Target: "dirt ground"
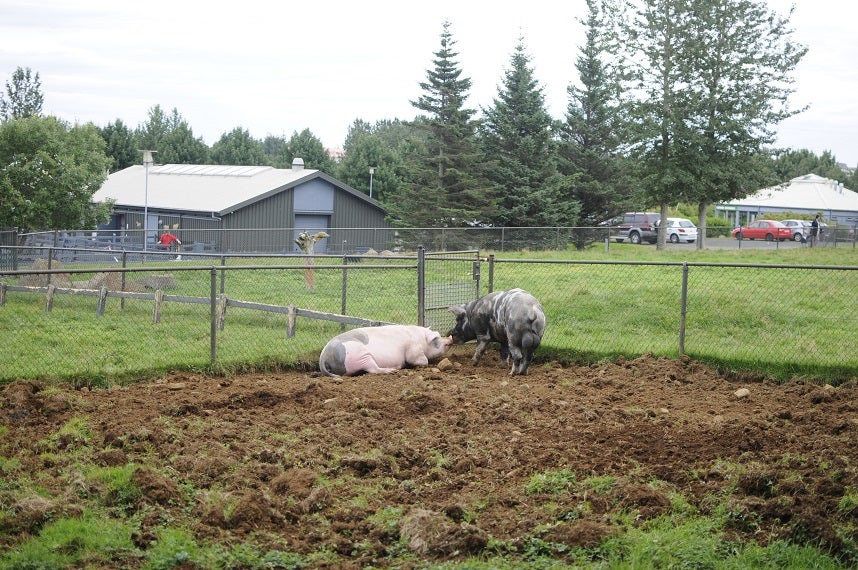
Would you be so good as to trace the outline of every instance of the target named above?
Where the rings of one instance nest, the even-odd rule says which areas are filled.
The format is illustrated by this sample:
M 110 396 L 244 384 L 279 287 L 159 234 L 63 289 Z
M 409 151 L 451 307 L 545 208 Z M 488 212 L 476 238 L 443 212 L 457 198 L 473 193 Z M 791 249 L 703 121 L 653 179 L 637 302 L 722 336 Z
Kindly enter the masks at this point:
M 141 519 L 133 540 L 143 551 L 153 543 L 162 524 L 188 525 L 200 542 L 252 542 L 264 549 L 287 549 L 302 554 L 330 550 L 337 567 L 385 566 L 405 544 L 411 555 L 428 560 L 457 560 L 486 551 L 496 541 L 519 547 L 535 537 L 553 545 L 592 546 L 620 531 L 623 517 L 640 525 L 670 510 L 678 495 L 704 515 L 726 504 L 730 513 L 727 534 L 734 539 L 762 542 L 790 539 L 819 546 L 845 558 L 858 537 L 858 510 L 854 505 L 858 484 L 858 403 L 855 381 L 834 388 L 796 379 L 780 385 L 759 377 L 722 375 L 694 361 L 650 358 L 587 366 L 534 363 L 527 377 L 509 377 L 493 351 L 475 368 L 469 361 L 473 346 L 455 347 L 445 366 L 336 379 L 305 371 L 214 377 L 184 373 L 106 390 L 58 388 L 24 380 L 0 388 L 0 425 L 9 429 L 2 437 L 2 455 L 21 462 L 5 476 L 39 481 L 41 501 L 4 486 L 0 500 L 7 514 L 0 538 L 0 552 L 37 533 L 44 523 L 61 515 L 72 516 L 94 500 Z M 103 466 L 136 465 L 132 480 L 143 492 L 125 504 L 82 473 L 81 461 Z M 91 433 L 84 436 L 64 428 L 72 418 L 84 418 Z M 844 497 L 852 497 L 852 507 L 843 508 Z

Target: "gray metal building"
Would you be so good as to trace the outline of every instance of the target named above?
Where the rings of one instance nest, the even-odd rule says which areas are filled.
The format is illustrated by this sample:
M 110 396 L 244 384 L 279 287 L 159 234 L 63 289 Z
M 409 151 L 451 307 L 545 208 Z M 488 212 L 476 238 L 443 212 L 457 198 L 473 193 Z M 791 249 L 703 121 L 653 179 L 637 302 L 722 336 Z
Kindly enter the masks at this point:
M 100 233 L 109 232 L 113 235 L 139 239 L 141 245 L 145 233 L 148 244 L 153 244 L 160 233 L 168 230 L 182 240 L 184 250 L 289 253 L 298 251 L 293 239 L 301 232 L 326 231 L 331 237 L 315 244 L 315 253 L 338 253 L 359 251 L 370 247 L 379 251 L 387 248 L 392 232 L 385 218 L 386 212 L 377 201 L 318 170 L 304 168 L 302 159 L 295 159 L 291 169 L 278 169 L 266 166 L 168 165 L 135 165 L 112 174 L 92 198 L 96 202 L 115 200 L 110 223 L 99 227 Z

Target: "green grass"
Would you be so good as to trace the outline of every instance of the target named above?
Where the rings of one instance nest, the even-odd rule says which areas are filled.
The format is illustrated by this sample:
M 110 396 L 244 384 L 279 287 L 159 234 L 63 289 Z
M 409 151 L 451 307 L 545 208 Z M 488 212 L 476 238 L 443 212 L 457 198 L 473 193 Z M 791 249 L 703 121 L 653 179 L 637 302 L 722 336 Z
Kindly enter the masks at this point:
M 697 251 L 614 244 L 606 252 L 603 244 L 581 251 L 503 253 L 495 257 L 493 290 L 523 286 L 541 299 L 549 322 L 537 360 L 592 361 L 649 354 L 678 357 L 683 263 L 689 263 L 684 353 L 723 369 L 758 371 L 776 378 L 799 376 L 836 382 L 858 375 L 858 354 L 853 349 L 858 313 L 853 298 L 858 286 L 858 252 L 850 247 Z M 299 317 L 295 337 L 287 337 L 287 316 L 234 307 L 227 309 L 224 329 L 216 332 L 216 362 L 211 362 L 211 305 L 166 302 L 159 323 L 153 323 L 153 301 L 109 298 L 103 316 L 96 316 L 96 298 L 77 295 L 55 295 L 52 311 L 46 312 L 44 293 L 8 292 L 0 313 L 0 329 L 4 330 L 0 355 L 0 382 L 24 377 L 94 386 L 133 381 L 173 370 L 225 372 L 293 367 L 312 368 L 325 341 L 342 330 L 338 324 Z M 358 262 L 347 270 L 317 267 L 341 263 L 333 259 L 317 260 L 314 289 L 307 289 L 303 270 L 290 261 L 290 268 L 264 269 L 285 260 L 244 258 L 229 261 L 227 270 L 214 272 L 214 287 L 232 299 L 336 313 L 374 320 L 417 324 L 417 275 L 410 258 Z M 164 294 L 208 299 L 212 288 L 212 269 L 189 270 L 190 264 L 171 263 L 157 273 L 170 273 L 177 283 Z M 473 260 L 428 262 L 426 281 L 429 286 L 452 279 L 469 282 Z M 443 299 L 427 312 L 427 324 L 441 330 L 453 322 Z M 480 293 L 488 292 L 488 263 L 482 263 Z M 141 278 L 144 273 L 130 273 L 129 283 Z M 85 280 L 96 274 L 77 274 L 72 279 Z M 0 276 L 8 284 L 16 284 L 16 278 Z M 765 264 L 765 269 L 734 264 Z

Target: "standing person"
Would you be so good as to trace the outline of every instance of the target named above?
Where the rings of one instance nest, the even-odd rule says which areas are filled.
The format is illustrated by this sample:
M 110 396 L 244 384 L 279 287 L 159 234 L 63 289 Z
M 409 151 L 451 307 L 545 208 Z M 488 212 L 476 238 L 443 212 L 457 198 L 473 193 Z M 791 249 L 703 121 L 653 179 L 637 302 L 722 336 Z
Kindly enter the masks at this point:
M 814 219 L 811 223 L 810 235 L 811 239 L 811 245 L 812 247 L 816 239 L 819 235 L 820 225 L 820 216 L 821 215 L 817 214 Z
M 168 231 L 165 231 L 159 238 L 158 242 L 163 248 L 168 250 L 173 248 L 174 243 L 177 254 L 180 250 L 180 247 L 182 242 L 174 235 Z M 179 254 L 175 260 L 181 260 L 181 255 Z

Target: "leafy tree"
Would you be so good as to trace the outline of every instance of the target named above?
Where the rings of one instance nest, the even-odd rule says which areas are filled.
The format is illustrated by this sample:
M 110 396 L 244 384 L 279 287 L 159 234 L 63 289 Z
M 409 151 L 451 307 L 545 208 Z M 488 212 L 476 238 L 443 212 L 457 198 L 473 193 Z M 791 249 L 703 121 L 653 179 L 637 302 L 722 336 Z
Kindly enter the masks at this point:
M 692 58 L 693 80 L 690 86 L 693 96 L 689 117 L 696 140 L 692 149 L 698 156 L 691 164 L 694 178 L 689 197 L 697 201 L 700 232 L 697 247 L 702 248 L 705 243 L 707 207 L 714 202 L 741 198 L 764 186 L 778 182 L 765 149 L 775 138 L 774 125 L 801 111 L 788 108 L 788 97 L 793 91 L 791 73 L 808 50 L 790 40 L 789 17 L 782 18 L 769 11 L 765 3 L 757 0 L 697 0 L 692 2 L 694 35 L 688 49 Z
M 305 167 L 319 170 L 328 173 L 333 173 L 334 163 L 321 141 L 309 129 L 305 129 L 300 133 L 295 131 L 280 152 L 275 163 L 279 168 L 291 168 L 293 158 L 302 158 Z
M 587 0 L 588 18 L 580 22 L 586 26 L 586 41 L 576 62 L 581 88 L 570 84 L 567 90 L 569 97 L 565 121 L 560 129 L 559 166 L 561 173 L 575 177 L 573 195 L 581 205 L 580 220 L 582 225 L 593 226 L 631 207 L 627 178 L 623 172 L 623 158 L 621 154 L 618 85 L 603 60 L 605 26 L 596 0 Z
M 486 175 L 492 184 L 491 193 L 495 212 L 491 219 L 492 224 L 502 226 L 538 226 L 575 225 L 580 207 L 573 195 L 572 177 L 561 174 L 558 169 L 558 158 L 554 122 L 545 108 L 544 96 L 533 74 L 523 40 L 519 39 L 493 106 L 484 110 L 485 117 L 481 127 L 481 138 L 486 159 Z
M 39 74 L 33 75 L 30 68 L 23 69 L 19 66 L 12 76 L 11 83 L 6 81 L 6 97 L 0 96 L 0 120 L 7 120 L 41 115 L 43 103 L 43 96 Z
M 277 163 L 278 158 L 284 151 L 286 144 L 287 144 L 284 136 L 275 136 L 269 134 L 263 139 L 262 143 L 265 154 L 267 158 L 267 164 L 274 165 Z
M 743 196 L 774 180 L 764 148 L 773 141 L 772 126 L 795 113 L 785 104 L 791 91 L 789 74 L 806 51 L 789 40 L 788 20 L 769 13 L 764 3 L 753 0 L 694 0 L 690 2 L 673 2 L 666 0 L 631 0 L 625 3 L 633 18 L 621 22 L 619 36 L 627 74 L 626 91 L 639 96 L 630 106 L 632 148 L 640 159 L 642 179 L 649 203 L 659 203 L 663 217 L 667 215 L 669 205 L 684 201 L 697 203 L 700 232 L 697 247 L 704 247 L 708 204 Z M 659 229 L 658 248 L 664 247 L 665 230 Z
M 160 105 L 156 105 L 149 110 L 147 122 L 139 125 L 135 131 L 135 135 L 140 145 L 140 149 L 160 151 L 161 140 L 171 129 L 170 119 L 164 112 Z
M 849 177 L 842 169 L 830 151 L 824 151 L 820 157 L 808 149 L 787 149 L 775 153 L 774 170 L 779 181 L 787 181 L 797 177 L 812 173 L 827 178 L 841 181 L 845 184 Z
M 630 15 L 624 10 L 617 11 L 619 34 L 615 46 L 623 70 L 624 92 L 635 94 L 635 98 L 627 102 L 627 120 L 630 149 L 637 162 L 637 174 L 645 191 L 645 204 L 659 204 L 662 218 L 667 217 L 669 205 L 686 199 L 685 192 L 695 181 L 689 164 L 700 157 L 688 155 L 693 148 L 692 133 L 687 126 L 692 96 L 688 88 L 693 80 L 689 46 L 695 30 L 692 25 L 693 9 L 687 3 L 668 0 L 629 0 L 625 5 Z M 663 224 L 658 231 L 658 248 L 665 248 L 665 233 Z
M 111 160 L 110 172 L 114 172 L 128 167 L 140 163 L 142 157 L 139 149 L 140 145 L 136 142 L 136 138 L 133 132 L 125 125 L 121 119 L 116 119 L 114 122 L 102 128 L 96 127 L 99 134 L 105 142 L 105 150 L 106 154 Z
M 336 168 L 337 178 L 354 188 L 365 192 L 375 199 L 385 204 L 390 202 L 391 196 L 395 196 L 401 182 L 403 163 L 402 156 L 398 151 L 399 143 L 390 137 L 391 122 L 380 122 L 374 127 L 361 120 L 356 120 L 350 128 L 344 144 L 345 156 Z M 370 167 L 373 167 L 372 182 L 372 191 L 370 195 Z
M 223 134 L 219 140 L 212 145 L 211 152 L 211 159 L 214 164 L 225 165 L 247 165 L 252 166 L 263 165 L 267 163 L 264 149 L 261 142 L 251 137 L 250 132 L 237 126 L 229 133 Z
M 0 164 L 4 165 L 0 171 L 0 227 L 13 226 L 23 231 L 74 228 L 94 228 L 99 224 L 107 221 L 112 204 L 92 205 L 92 196 L 105 181 L 110 161 L 104 151 L 104 142 L 92 124 L 71 127 L 53 117 L 30 116 L 0 123 Z
M 442 24 L 441 48 L 434 53 L 434 68 L 426 72 L 427 81 L 419 83 L 423 92 L 417 100 L 410 104 L 426 114 L 413 122 L 415 130 L 412 147 L 417 153 L 409 157 L 408 176 L 395 203 L 390 203 L 393 215 L 405 223 L 416 226 L 449 225 L 458 226 L 471 224 L 484 218 L 487 204 L 483 199 L 485 184 L 474 175 L 481 161 L 480 150 L 476 140 L 476 122 L 471 119 L 476 111 L 463 107 L 472 83 L 469 78 L 462 78 L 449 20 Z
M 208 163 L 209 149 L 201 137 L 194 137 L 192 129 L 184 118 L 179 113 L 174 108 L 168 122 L 168 129 L 160 139 L 158 147 L 158 162 L 165 164 L 204 164 Z

